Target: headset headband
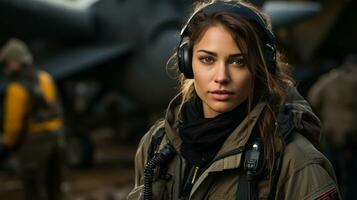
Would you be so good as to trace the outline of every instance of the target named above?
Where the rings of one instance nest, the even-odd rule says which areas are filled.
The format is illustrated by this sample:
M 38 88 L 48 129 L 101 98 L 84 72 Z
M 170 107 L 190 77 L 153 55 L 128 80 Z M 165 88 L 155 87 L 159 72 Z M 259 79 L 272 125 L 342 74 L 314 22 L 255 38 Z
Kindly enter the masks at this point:
M 275 45 L 275 38 L 272 32 L 268 29 L 267 28 L 265 23 L 262 17 L 257 13 L 253 10 L 249 8 L 238 3 L 234 4 L 222 2 L 215 2 L 210 4 L 209 4 L 193 13 L 187 22 L 183 27 L 181 30 L 180 34 L 181 38 L 183 38 L 187 35 L 188 27 L 192 21 L 198 13 L 202 13 L 207 16 L 209 16 L 217 12 L 227 12 L 241 17 L 250 22 L 256 23 L 262 31 L 263 33 L 267 38 L 265 38 L 266 42 L 268 42 L 274 49 Z
M 261 39 L 263 46 L 264 59 L 269 71 L 274 75 L 276 71 L 276 51 L 275 38 L 273 33 L 267 28 L 262 16 L 250 8 L 238 3 L 233 4 L 224 2 L 214 2 L 194 12 L 183 27 L 180 34 L 181 38 L 178 49 L 178 62 L 179 70 L 184 74 L 186 78 L 193 78 L 192 61 L 192 46 L 189 45 L 189 41 L 184 39 L 189 35 L 189 26 L 197 15 L 197 14 L 202 13 L 206 16 L 211 16 L 215 13 L 220 12 L 225 12 L 229 13 L 233 15 L 237 18 L 242 18 L 252 23 L 256 24 L 262 34 L 263 34 Z

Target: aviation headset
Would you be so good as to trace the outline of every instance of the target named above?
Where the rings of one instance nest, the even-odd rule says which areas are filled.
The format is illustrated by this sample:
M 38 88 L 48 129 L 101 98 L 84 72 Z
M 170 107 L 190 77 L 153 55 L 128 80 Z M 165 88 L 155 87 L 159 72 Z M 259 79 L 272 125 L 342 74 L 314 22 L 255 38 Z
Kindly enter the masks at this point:
M 222 2 L 214 2 L 200 9 L 193 14 L 192 15 L 183 27 L 180 34 L 181 38 L 177 52 L 178 60 L 178 64 L 180 72 L 184 74 L 186 78 L 193 79 L 192 60 L 192 45 L 189 44 L 189 40 L 187 40 L 188 32 L 188 28 L 190 24 L 198 13 L 202 13 L 206 16 L 209 16 L 217 12 L 226 12 L 232 14 L 237 18 L 241 17 L 248 21 L 256 24 L 263 34 L 263 38 L 261 38 L 264 45 L 263 49 L 264 59 L 270 73 L 275 74 L 276 70 L 276 51 L 275 38 L 273 33 L 269 30 L 268 30 L 264 21 L 258 13 L 251 9 L 238 3 L 234 4 Z

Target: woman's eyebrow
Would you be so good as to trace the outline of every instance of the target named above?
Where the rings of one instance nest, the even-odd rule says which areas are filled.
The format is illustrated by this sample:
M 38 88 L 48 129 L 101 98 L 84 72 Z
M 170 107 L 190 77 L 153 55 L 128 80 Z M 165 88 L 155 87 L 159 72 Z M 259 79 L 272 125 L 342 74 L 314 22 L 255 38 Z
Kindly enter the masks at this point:
M 196 51 L 198 52 L 202 52 L 213 56 L 217 56 L 217 53 L 207 50 L 203 49 L 199 49 L 199 50 Z M 243 54 L 241 53 L 233 53 L 235 54 L 231 54 L 227 57 L 231 57 L 229 58 L 234 57 L 243 57 Z
M 245 56 L 241 53 L 235 53 L 237 54 L 232 54 L 228 56 L 230 57 L 241 57 Z
M 217 53 L 210 51 L 202 49 L 198 49 L 200 50 L 197 50 L 197 52 L 203 52 L 210 55 L 215 56 L 217 56 Z

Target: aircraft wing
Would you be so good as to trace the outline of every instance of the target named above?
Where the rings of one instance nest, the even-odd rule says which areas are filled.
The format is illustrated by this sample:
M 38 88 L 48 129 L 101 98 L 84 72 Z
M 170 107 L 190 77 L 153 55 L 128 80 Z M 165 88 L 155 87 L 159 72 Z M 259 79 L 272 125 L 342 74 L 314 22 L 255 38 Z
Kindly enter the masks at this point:
M 45 0 L 0 0 L 0 24 L 2 27 L 1 35 L 4 37 L 19 37 L 25 39 L 64 38 L 71 38 L 75 37 L 80 38 L 87 38 L 93 36 L 95 30 L 94 29 L 93 15 L 90 8 L 80 8 L 64 4 L 65 5 L 60 4 L 61 1 Z
M 320 12 L 321 8 L 320 4 L 319 3 L 311 2 L 293 2 L 273 1 L 269 1 L 264 4 L 262 8 L 270 17 L 274 28 L 277 28 L 290 25 L 310 17 Z
M 82 73 L 109 60 L 115 59 L 126 55 L 130 53 L 130 49 L 129 45 L 110 45 L 106 46 L 96 46 L 80 47 L 73 49 L 57 54 L 55 58 L 54 58 L 37 63 L 36 65 L 50 73 L 56 80 L 60 80 L 77 74 Z

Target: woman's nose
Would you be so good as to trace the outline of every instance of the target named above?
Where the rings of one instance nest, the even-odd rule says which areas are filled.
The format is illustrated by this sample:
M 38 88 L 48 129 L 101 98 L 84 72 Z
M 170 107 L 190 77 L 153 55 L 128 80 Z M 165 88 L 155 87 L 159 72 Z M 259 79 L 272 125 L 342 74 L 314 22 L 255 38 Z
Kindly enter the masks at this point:
M 214 79 L 215 82 L 221 84 L 227 84 L 229 81 L 230 80 L 229 71 L 225 63 L 221 62 L 223 63 L 220 63 L 216 66 L 217 68 Z

